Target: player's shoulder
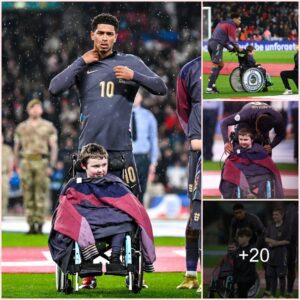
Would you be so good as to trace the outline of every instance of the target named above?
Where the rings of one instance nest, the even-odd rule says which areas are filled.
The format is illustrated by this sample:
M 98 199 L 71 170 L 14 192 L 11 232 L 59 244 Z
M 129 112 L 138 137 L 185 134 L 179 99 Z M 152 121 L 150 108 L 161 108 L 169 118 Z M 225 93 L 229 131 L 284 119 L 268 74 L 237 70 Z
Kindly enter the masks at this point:
M 201 71 L 201 56 L 199 56 L 191 60 L 182 66 L 180 73 L 181 77 L 183 77 L 187 75 L 189 73 L 195 71 Z
M 141 58 L 133 54 L 118 52 L 116 54 L 116 58 L 118 59 L 130 61 L 142 61 Z

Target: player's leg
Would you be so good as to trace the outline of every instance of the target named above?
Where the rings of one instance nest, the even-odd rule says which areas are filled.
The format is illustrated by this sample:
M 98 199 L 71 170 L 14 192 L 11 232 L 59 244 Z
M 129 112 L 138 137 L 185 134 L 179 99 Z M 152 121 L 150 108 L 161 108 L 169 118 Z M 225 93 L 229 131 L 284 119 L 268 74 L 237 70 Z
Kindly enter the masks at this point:
M 284 85 L 285 89 L 285 92 L 283 94 L 287 95 L 292 94 L 292 90 L 288 81 L 288 79 L 293 77 L 293 71 L 282 71 L 280 74 L 280 76 Z
M 128 151 L 121 152 L 117 151 L 109 151 L 109 153 L 108 151 L 109 156 L 110 165 L 113 161 L 114 166 L 116 165 L 120 165 L 120 167 L 115 167 L 109 166 L 114 169 L 113 170 L 109 170 L 110 173 L 122 179 L 131 189 L 133 193 L 140 201 L 140 196 L 141 192 L 140 187 L 138 175 L 134 158 L 132 152 Z
M 212 68 L 210 74 L 206 91 L 208 93 L 218 93 L 218 91 L 216 88 L 216 82 L 220 72 L 224 65 L 223 60 L 223 46 L 217 42 L 213 40 L 209 40 L 209 51 L 211 58 L 212 64 Z
M 201 190 L 200 179 L 201 163 L 200 156 L 200 152 L 190 151 L 189 162 L 188 194 L 191 201 L 190 217 L 187 224 L 186 231 L 186 273 L 183 282 L 177 286 L 177 289 L 195 289 L 199 288 L 198 278 L 197 273 L 197 267 L 200 256 L 199 245 L 201 242 L 199 241 L 201 224 L 200 221 L 201 205 L 200 196 Z
M 279 280 L 279 285 L 280 297 L 284 297 L 285 296 L 286 284 L 287 267 L 283 265 L 277 267 L 277 272 Z
M 293 241 L 295 242 L 291 242 L 287 247 L 287 252 L 288 250 L 287 257 L 287 292 L 289 296 L 292 296 L 293 292 L 293 288 L 296 277 L 296 268 L 297 248 L 297 242 Z

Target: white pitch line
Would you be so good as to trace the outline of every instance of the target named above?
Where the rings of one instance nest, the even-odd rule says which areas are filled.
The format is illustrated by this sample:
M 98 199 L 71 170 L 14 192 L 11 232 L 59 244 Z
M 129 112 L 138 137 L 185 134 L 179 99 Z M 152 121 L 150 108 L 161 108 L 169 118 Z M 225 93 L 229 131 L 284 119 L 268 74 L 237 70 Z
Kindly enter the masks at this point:
M 3 267 L 43 267 L 47 266 L 47 267 L 51 266 L 55 266 L 56 265 L 54 261 L 47 261 L 43 260 L 45 261 L 28 261 L 24 262 L 20 261 L 8 262 L 2 262 L 1 265 Z
M 173 250 L 172 252 L 179 256 L 184 257 L 186 256 L 186 251 L 184 250 Z

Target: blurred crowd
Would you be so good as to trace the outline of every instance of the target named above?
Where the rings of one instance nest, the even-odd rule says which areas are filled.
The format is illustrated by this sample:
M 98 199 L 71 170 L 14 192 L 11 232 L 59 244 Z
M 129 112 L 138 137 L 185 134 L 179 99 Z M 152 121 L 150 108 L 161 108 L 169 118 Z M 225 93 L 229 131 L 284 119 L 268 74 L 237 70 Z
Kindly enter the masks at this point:
M 215 28 L 218 22 L 230 17 L 231 13 L 235 12 L 240 14 L 242 22 L 240 27 L 239 40 L 243 41 L 250 40 L 254 40 L 258 41 L 265 40 L 298 40 L 298 4 L 295 2 L 272 2 L 271 4 L 268 2 L 246 2 L 230 3 L 230 4 L 223 2 L 214 2 L 212 3 L 205 3 L 205 6 L 212 6 L 212 28 Z
M 58 10 L 41 11 L 21 10 L 4 11 L 2 15 L 2 56 L 3 60 L 2 75 L 2 132 L 5 143 L 13 147 L 14 130 L 19 123 L 27 118 L 26 105 L 33 97 L 42 100 L 44 111 L 43 118 L 53 122 L 58 131 L 59 137 L 59 164 L 58 169 L 68 169 L 71 162 L 71 155 L 77 151 L 80 108 L 78 102 L 78 96 L 75 88 L 66 92 L 59 97 L 52 97 L 47 90 L 51 79 L 76 59 L 92 47 L 90 39 L 90 21 L 97 13 L 108 12 L 118 17 L 120 21 L 120 28 L 116 50 L 137 55 L 153 70 L 163 78 L 169 89 L 167 96 L 159 97 L 144 93 L 144 106 L 153 112 L 158 122 L 159 128 L 159 143 L 161 155 L 158 165 L 156 181 L 162 183 L 166 191 L 181 189 L 186 190 L 185 186 L 176 187 L 169 184 L 167 173 L 168 167 L 186 168 L 188 159 L 186 139 L 177 120 L 175 112 L 175 99 L 176 77 L 182 65 L 200 54 L 200 42 L 201 10 L 200 3 L 135 3 L 97 2 L 87 3 L 81 2 L 73 3 L 61 3 Z

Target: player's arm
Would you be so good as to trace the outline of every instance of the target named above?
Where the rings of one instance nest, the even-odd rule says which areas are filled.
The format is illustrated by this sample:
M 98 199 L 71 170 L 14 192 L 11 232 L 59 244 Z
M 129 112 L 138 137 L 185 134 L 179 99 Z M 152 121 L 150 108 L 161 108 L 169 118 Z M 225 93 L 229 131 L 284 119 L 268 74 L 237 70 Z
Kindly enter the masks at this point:
M 238 52 L 242 52 L 243 50 L 244 49 L 240 47 L 236 40 L 236 27 L 232 25 L 229 25 L 228 28 L 228 37 L 235 50 Z
M 277 146 L 285 137 L 286 132 L 285 131 L 285 127 L 281 117 L 281 115 L 278 119 L 277 123 L 274 127 L 274 130 L 276 134 L 273 140 L 270 145 L 273 148 Z
M 159 155 L 158 136 L 157 137 L 158 133 L 157 122 L 154 116 L 151 114 L 149 130 L 150 146 L 150 158 L 151 162 L 149 167 L 148 178 L 154 180 L 156 169 L 158 159 Z
M 256 244 L 258 248 L 262 248 L 261 247 L 263 244 L 265 237 L 265 228 L 263 224 L 260 219 L 256 216 L 255 215 L 251 215 L 252 217 L 250 220 L 251 227 L 253 228 L 254 232 L 256 232 L 257 236 L 257 239 Z
M 233 146 L 229 140 L 228 133 L 228 128 L 229 126 L 237 124 L 236 120 L 234 119 L 236 114 L 234 114 L 227 117 L 220 122 L 221 129 L 221 133 L 223 138 L 224 144 L 224 151 L 226 154 L 230 154 L 233 150 Z
M 233 245 L 235 242 L 235 237 L 237 228 L 236 227 L 234 219 L 232 219 L 231 222 L 229 229 L 229 239 L 228 243 L 229 245 Z
M 191 114 L 189 119 L 188 130 L 188 136 L 190 140 L 191 144 L 191 147 L 193 151 L 201 151 L 202 149 L 201 130 L 201 123 L 200 119 L 201 115 L 200 103 L 197 103 L 197 104 L 193 106 Z
M 165 95 L 167 92 L 167 88 L 165 84 L 161 78 L 147 67 L 144 62 L 140 58 L 136 58 L 134 62 L 134 69 L 131 69 L 125 66 L 117 66 L 113 69 L 117 78 L 127 80 L 131 80 L 137 83 L 143 87 L 151 93 L 155 95 Z
M 179 73 L 179 75 L 177 78 L 176 89 L 176 113 L 177 115 L 182 128 L 186 135 L 187 135 L 187 130 L 188 122 L 191 110 L 191 106 L 189 101 L 188 100 L 188 93 L 186 83 L 181 77 Z
M 90 50 L 81 57 L 77 59 L 70 65 L 60 73 L 53 78 L 50 83 L 49 89 L 48 89 L 51 94 L 54 95 L 58 95 L 71 87 L 75 84 L 76 80 L 76 76 L 84 70 L 88 65 L 88 63 L 92 62 L 93 57 L 94 53 L 93 50 Z

